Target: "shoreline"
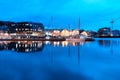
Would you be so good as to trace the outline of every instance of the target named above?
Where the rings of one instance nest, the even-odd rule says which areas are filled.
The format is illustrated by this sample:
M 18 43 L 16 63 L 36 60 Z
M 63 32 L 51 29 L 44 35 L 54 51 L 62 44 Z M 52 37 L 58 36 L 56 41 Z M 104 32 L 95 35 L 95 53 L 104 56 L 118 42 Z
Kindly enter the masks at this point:
M 98 37 L 93 37 L 96 38 L 120 38 L 120 36 L 100 36 Z
M 43 39 L 0 39 L 0 41 L 80 41 L 78 42 L 83 41 L 94 41 L 94 39 L 92 38 L 88 39 L 90 38 L 82 39 L 69 39 L 69 40 L 65 38 L 57 39 L 58 38 L 47 39 L 41 38 Z
M 65 41 L 66 39 L 65 38 L 59 39 L 55 39 L 57 38 L 53 39 L 0 39 L 0 41 Z

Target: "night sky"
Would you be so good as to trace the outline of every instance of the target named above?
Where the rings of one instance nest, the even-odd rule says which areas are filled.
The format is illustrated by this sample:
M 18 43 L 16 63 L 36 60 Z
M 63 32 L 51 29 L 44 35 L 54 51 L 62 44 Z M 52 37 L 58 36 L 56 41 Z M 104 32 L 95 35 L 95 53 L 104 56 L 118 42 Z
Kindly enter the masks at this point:
M 111 26 L 110 23 L 111 20 L 120 17 L 120 1 L 118 0 L 0 0 L 0 20 L 8 21 L 17 21 L 15 22 L 22 21 L 29 21 L 38 22 L 42 22 L 46 28 L 51 28 L 50 26 L 50 17 L 53 16 L 53 26 L 52 28 L 68 28 L 68 25 L 71 25 L 71 29 L 75 28 L 76 29 L 78 28 L 77 23 L 78 25 L 78 18 L 80 15 L 81 23 L 81 29 L 92 30 L 98 30 L 98 28 L 103 27 L 109 27 Z M 119 29 L 120 25 L 120 20 L 117 20 L 114 25 L 114 29 Z

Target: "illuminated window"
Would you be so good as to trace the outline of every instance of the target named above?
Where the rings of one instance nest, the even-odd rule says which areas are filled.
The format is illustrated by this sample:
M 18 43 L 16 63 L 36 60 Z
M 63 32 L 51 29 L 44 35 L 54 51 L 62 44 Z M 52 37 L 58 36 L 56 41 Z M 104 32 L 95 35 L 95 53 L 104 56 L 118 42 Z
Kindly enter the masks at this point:
M 30 24 L 25 24 L 27 26 Z
M 11 26 L 15 26 L 15 24 L 11 24 Z
M 29 29 L 25 28 L 26 31 Z
M 26 47 L 29 45 L 25 44 L 25 48 Z
M 39 31 L 41 31 L 40 27 L 38 30 Z
M 32 26 L 32 24 L 29 25 Z

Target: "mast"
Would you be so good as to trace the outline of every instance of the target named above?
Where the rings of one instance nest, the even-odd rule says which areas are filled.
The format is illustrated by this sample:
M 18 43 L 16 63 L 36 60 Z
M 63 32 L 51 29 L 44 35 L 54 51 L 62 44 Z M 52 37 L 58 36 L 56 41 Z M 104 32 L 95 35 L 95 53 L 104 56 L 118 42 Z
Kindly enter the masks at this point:
M 50 23 L 51 28 L 53 28 L 53 16 L 51 16 Z
M 80 44 L 79 42 L 78 49 L 78 64 L 80 64 Z M 80 30 L 80 17 L 79 15 L 78 22 L 78 30 Z
M 78 22 L 78 30 L 80 30 L 80 17 L 79 15 Z
M 52 59 L 54 58 L 53 55 L 54 57 L 53 52 L 53 47 L 51 45 L 51 53 L 50 51 L 51 55 L 50 53 L 51 57 L 51 63 L 52 65 L 54 60 Z
M 53 47 L 51 45 L 51 64 L 53 64 Z M 50 26 L 53 30 L 53 16 L 51 16 L 50 21 Z

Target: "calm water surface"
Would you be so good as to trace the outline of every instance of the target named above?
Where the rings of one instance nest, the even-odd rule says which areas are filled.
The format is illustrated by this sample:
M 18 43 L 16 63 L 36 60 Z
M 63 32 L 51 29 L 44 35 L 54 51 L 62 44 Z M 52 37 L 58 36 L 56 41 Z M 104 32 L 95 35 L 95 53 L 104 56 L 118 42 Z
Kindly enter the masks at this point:
M 21 42 L 8 42 L 4 41 L 0 42 L 0 80 L 120 80 L 120 39 L 96 39 L 96 41 L 90 42 L 83 42 L 79 43 L 69 42 L 40 42 L 42 41 L 34 42 L 36 41 L 28 42 L 27 41 Z

